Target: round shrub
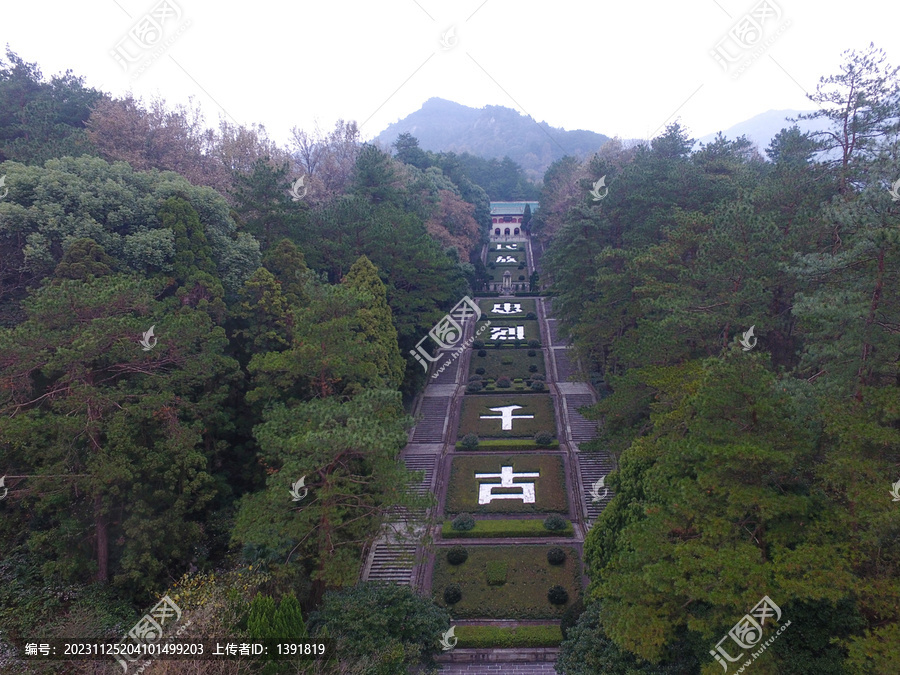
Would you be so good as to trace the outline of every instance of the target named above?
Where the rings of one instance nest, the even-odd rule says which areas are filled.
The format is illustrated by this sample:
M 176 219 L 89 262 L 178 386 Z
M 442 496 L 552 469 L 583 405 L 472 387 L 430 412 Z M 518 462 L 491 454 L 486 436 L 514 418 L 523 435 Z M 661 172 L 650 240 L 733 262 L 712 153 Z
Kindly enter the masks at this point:
M 454 604 L 460 601 L 462 597 L 462 593 L 459 584 L 453 583 L 445 587 L 443 595 L 444 601 L 448 604 Z M 564 594 L 565 593 L 564 589 L 562 589 Z M 564 604 L 562 603 L 554 603 L 557 604 Z
M 535 373 L 538 371 L 538 367 L 536 364 L 533 364 L 529 365 L 528 370 L 531 373 Z
M 479 437 L 473 433 L 469 433 L 464 436 L 461 442 L 462 447 L 466 449 L 474 449 L 478 447 L 479 443 Z
M 528 346 L 531 348 L 536 349 L 540 347 L 540 341 L 536 339 L 530 339 L 528 342 Z
M 479 367 L 475 369 L 475 373 L 479 375 L 483 375 L 486 372 L 484 367 Z
M 566 529 L 567 525 L 567 520 L 558 514 L 550 514 L 545 519 L 543 524 L 546 530 L 557 531 Z
M 476 381 L 472 381 L 467 384 L 466 391 L 468 393 L 478 393 L 483 389 L 483 385 L 480 379 Z
M 568 600 L 568 593 L 564 588 L 558 585 L 553 585 L 548 591 L 547 597 L 550 602 L 555 605 L 564 605 Z
M 536 350 L 532 349 L 529 349 L 527 353 L 529 357 L 533 357 L 537 354 Z
M 517 268 L 520 269 L 520 270 L 525 268 L 525 264 L 524 262 L 520 262 Z M 522 278 L 524 278 L 523 276 Z
M 525 276 L 523 275 L 519 275 L 518 278 L 519 281 L 523 281 L 525 280 Z
M 531 384 L 531 389 L 536 392 L 540 392 L 544 391 L 545 387 L 544 382 L 540 381 L 533 381 Z
M 529 320 L 533 320 L 537 319 L 537 316 L 535 312 L 528 312 L 525 318 Z
M 534 435 L 534 439 L 537 444 L 543 446 L 550 446 L 553 440 L 553 436 L 551 432 L 547 431 L 539 431 Z M 533 388 L 535 383 L 533 383 L 531 388 Z
M 472 344 L 472 347 L 477 350 L 478 349 L 482 349 L 484 346 L 484 341 L 480 339 L 475 339 Z
M 480 382 L 482 378 L 478 375 L 477 374 L 469 377 L 468 380 L 470 382 L 478 381 Z
M 482 357 L 486 357 L 487 352 L 483 349 L 481 349 L 477 352 L 477 356 Z
M 461 513 L 454 518 L 451 524 L 452 528 L 457 531 L 467 531 L 472 530 L 475 526 L 475 520 L 469 513 Z
M 457 545 L 450 548 L 447 553 L 447 561 L 452 565 L 459 565 L 465 562 L 468 557 L 468 553 L 465 547 Z M 554 550 L 558 550 L 562 553 L 562 549 L 551 549 Z M 566 558 L 563 552 L 563 560 Z
M 502 376 L 496 379 L 496 386 L 499 388 L 510 388 L 512 383 L 509 378 L 505 376 Z
M 536 374 L 531 376 L 532 381 L 533 380 L 542 381 L 542 383 L 546 379 L 544 375 L 540 374 Z
M 552 565 L 560 565 L 566 560 L 566 555 L 562 548 L 556 547 L 550 549 L 547 553 L 547 558 L 548 562 Z M 449 559 L 449 553 L 448 555 L 448 561 Z

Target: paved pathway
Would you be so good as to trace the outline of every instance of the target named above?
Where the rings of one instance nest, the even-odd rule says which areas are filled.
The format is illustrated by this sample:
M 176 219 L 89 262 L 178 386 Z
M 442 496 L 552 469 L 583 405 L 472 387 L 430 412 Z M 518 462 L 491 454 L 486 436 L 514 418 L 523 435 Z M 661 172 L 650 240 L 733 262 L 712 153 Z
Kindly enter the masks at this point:
M 466 540 L 466 546 L 498 544 L 515 545 L 554 543 L 582 547 L 584 534 L 612 497 L 611 491 L 598 483 L 613 469 L 613 460 L 606 452 L 583 452 L 580 446 L 596 437 L 596 422 L 584 418 L 578 410 L 595 402 L 593 389 L 580 378 L 577 364 L 559 333 L 557 320 L 550 315 L 552 300 L 540 297 L 536 302 L 547 364 L 547 380 L 556 408 L 561 452 L 566 460 L 575 537 L 516 538 Z M 436 515 L 441 513 L 451 458 L 454 453 L 460 405 L 463 397 L 471 350 L 467 351 L 435 378 L 429 380 L 415 410 L 418 420 L 400 457 L 409 469 L 422 472 L 420 481 L 409 487 L 419 494 L 432 493 L 437 497 Z M 436 549 L 455 544 L 460 540 L 441 540 L 438 529 L 431 530 L 436 539 L 432 547 L 418 546 L 415 537 L 409 538 L 409 530 L 422 537 L 430 525 L 427 512 L 398 510 L 393 514 L 382 534 L 369 550 L 362 577 L 412 585 L 425 594 L 431 592 L 431 566 Z M 444 673 L 508 673 L 512 674 L 553 673 L 557 649 L 457 649 L 438 657 Z M 528 243 L 528 259 L 539 266 L 543 249 Z M 474 326 L 470 322 L 465 326 L 467 337 L 473 333 Z M 407 527 L 406 537 L 397 534 Z M 456 625 L 479 623 L 460 621 Z

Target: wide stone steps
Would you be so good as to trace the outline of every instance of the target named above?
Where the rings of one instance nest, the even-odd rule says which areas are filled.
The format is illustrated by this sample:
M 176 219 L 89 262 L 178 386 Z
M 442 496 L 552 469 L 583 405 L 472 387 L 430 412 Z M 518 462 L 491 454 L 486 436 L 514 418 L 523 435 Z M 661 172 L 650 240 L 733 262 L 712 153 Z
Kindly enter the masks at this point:
M 423 397 L 419 414 L 421 418 L 414 429 L 412 439 L 412 443 L 439 443 L 443 441 L 444 431 L 448 415 L 451 398 L 446 396 Z
M 573 381 L 575 375 L 577 370 L 576 365 L 570 357 L 567 349 L 553 349 L 555 359 L 557 375 L 560 382 Z
M 424 494 L 430 491 L 435 470 L 438 456 L 433 454 L 404 454 L 401 458 L 409 471 L 420 471 L 424 472 L 422 480 L 412 485 L 410 488 L 418 494 Z
M 374 544 L 366 581 L 380 581 L 410 585 L 417 544 L 413 543 L 396 543 L 379 541 Z
M 595 421 L 586 419 L 578 413 L 577 409 L 586 406 L 593 404 L 592 396 L 588 394 L 570 394 L 565 397 L 568 418 L 572 439 L 576 444 L 595 439 L 597 431 L 597 424 Z
M 545 322 L 547 323 L 551 344 L 553 346 L 564 346 L 568 343 L 559 336 L 558 329 L 558 323 L 556 319 L 550 318 Z
M 614 493 L 606 487 L 597 488 L 596 492 L 600 498 L 595 502 L 593 486 L 600 478 L 608 475 L 614 468 L 611 459 L 604 453 L 582 452 L 577 455 L 582 483 L 581 496 L 585 501 L 587 516 L 589 524 L 593 523 L 612 498 Z
M 431 375 L 453 355 L 452 351 L 441 352 L 441 358 L 435 364 L 429 372 L 428 382 L 431 384 L 452 384 L 457 382 L 457 371 L 459 367 L 460 360 L 459 356 L 456 360 L 451 361 L 450 365 L 446 367 L 444 371 L 438 374 L 438 377 L 432 379 Z

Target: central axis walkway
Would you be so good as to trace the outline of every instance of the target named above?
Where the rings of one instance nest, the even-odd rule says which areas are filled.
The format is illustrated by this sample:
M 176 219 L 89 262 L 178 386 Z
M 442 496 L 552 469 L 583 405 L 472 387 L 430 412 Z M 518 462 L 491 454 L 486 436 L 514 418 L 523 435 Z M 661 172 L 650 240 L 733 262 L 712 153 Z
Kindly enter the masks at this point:
M 400 456 L 409 469 L 422 472 L 422 479 L 414 488 L 417 492 L 437 494 L 438 504 L 427 512 L 398 512 L 369 550 L 361 576 L 362 580 L 378 580 L 411 585 L 426 596 L 431 596 L 431 568 L 434 558 L 434 546 L 422 544 L 429 527 L 434 540 L 440 541 L 440 525 L 449 474 L 450 458 L 454 453 L 461 405 L 464 396 L 472 349 L 467 350 L 436 378 L 431 379 L 418 399 L 414 412 L 418 420 Z M 546 380 L 555 410 L 560 448 L 565 453 L 571 514 L 576 536 L 564 542 L 581 550 L 585 534 L 613 494 L 604 487 L 598 488 L 594 485 L 613 469 L 612 459 L 604 452 L 581 452 L 580 445 L 596 436 L 596 424 L 580 415 L 578 409 L 596 402 L 594 391 L 587 383 L 576 381 L 577 369 L 564 342 L 559 338 L 550 299 L 535 298 L 547 375 Z M 559 649 L 467 649 L 462 645 L 438 657 L 445 673 L 508 673 L 512 674 L 555 673 L 554 664 Z M 548 538 L 481 540 L 485 544 L 495 541 L 506 545 L 547 543 L 560 540 Z M 458 620 L 453 625 L 489 624 L 494 622 L 475 622 Z M 474 333 L 473 321 L 465 326 L 467 338 Z M 529 263 L 533 260 L 530 241 L 526 245 Z

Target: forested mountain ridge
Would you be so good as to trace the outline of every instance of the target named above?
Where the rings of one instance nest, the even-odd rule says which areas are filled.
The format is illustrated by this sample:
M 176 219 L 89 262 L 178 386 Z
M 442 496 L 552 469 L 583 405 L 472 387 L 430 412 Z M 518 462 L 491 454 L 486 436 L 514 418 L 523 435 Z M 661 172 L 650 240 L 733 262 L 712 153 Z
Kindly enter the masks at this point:
M 502 106 L 488 106 L 478 109 L 438 98 L 431 98 L 417 111 L 390 125 L 376 137 L 376 141 L 386 145 L 392 145 L 401 134 L 409 134 L 417 138 L 423 149 L 435 152 L 467 153 L 481 158 L 502 160 L 505 156 L 521 166 L 529 180 L 538 182 L 551 163 L 566 155 L 585 157 L 597 151 L 610 138 L 602 134 L 585 130 L 568 130 L 552 127 L 545 122 L 538 122 L 510 108 Z M 491 196 L 496 200 L 517 198 L 513 195 Z
M 558 669 L 572 675 L 603 673 L 714 673 L 729 660 L 768 673 L 891 673 L 900 661 L 900 516 L 890 488 L 900 484 L 900 205 L 892 189 L 900 175 L 900 78 L 879 49 L 845 54 L 839 73 L 822 79 L 814 97 L 829 133 L 814 138 L 794 127 L 781 130 L 767 149 L 765 163 L 748 140 L 718 138 L 698 151 L 678 123 L 647 145 L 629 149 L 611 143 L 589 161 L 561 160 L 548 170 L 533 231 L 550 241 L 544 260 L 556 315 L 604 397 L 584 413 L 601 423 L 596 446 L 619 456 L 618 469 L 605 480 L 615 495 L 585 538 L 585 557 L 591 580 L 584 613 L 563 643 Z M 765 595 L 779 607 L 779 620 L 770 619 L 739 648 L 742 620 Z M 599 201 L 589 191 L 602 175 L 609 192 Z M 815 161 L 826 150 L 834 160 Z

